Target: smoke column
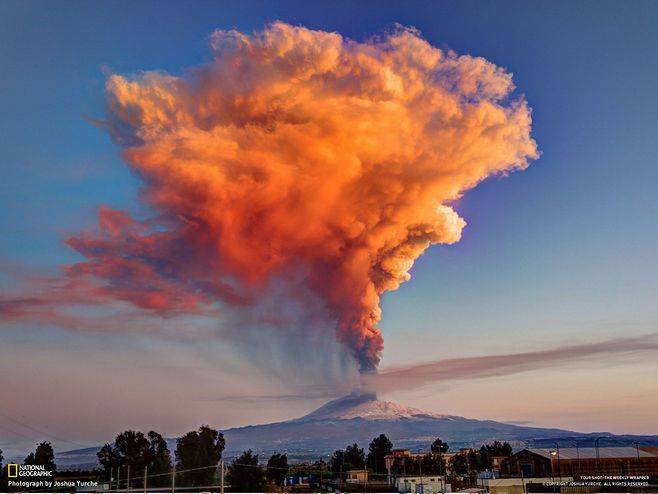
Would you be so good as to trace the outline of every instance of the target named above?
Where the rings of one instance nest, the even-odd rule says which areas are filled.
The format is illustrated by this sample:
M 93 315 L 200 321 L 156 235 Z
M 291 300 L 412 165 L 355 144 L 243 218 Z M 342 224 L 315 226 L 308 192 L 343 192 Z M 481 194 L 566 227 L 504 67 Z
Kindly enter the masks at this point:
M 510 98 L 513 87 L 511 74 L 479 57 L 461 56 L 432 47 L 416 30 L 400 27 L 359 43 L 331 33 L 276 22 L 253 34 L 219 30 L 211 36 L 211 60 L 175 76 L 153 71 L 131 76 L 113 75 L 107 80 L 108 118 L 103 124 L 121 147 L 124 161 L 142 180 L 141 198 L 156 214 L 143 221 L 103 206 L 97 230 L 73 236 L 67 242 L 86 259 L 65 269 L 69 286 L 84 283 L 88 301 L 119 300 L 161 315 L 198 313 L 223 306 L 246 307 L 277 283 L 287 284 L 289 298 L 303 298 L 305 290 L 320 298 L 338 341 L 356 358 L 363 372 L 377 369 L 384 343 L 377 325 L 381 318 L 380 297 L 409 279 L 413 262 L 431 245 L 457 242 L 466 223 L 449 205 L 485 178 L 523 168 L 538 154 L 531 136 L 530 110 L 522 97 Z M 9 304 L 14 314 L 28 308 Z

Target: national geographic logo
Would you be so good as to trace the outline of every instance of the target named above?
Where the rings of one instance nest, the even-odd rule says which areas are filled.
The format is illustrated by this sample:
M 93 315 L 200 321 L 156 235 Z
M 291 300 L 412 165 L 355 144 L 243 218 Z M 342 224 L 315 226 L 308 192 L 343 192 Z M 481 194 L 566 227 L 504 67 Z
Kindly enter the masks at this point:
M 53 487 L 53 471 L 46 468 L 46 465 L 29 465 L 7 464 L 7 475 L 8 479 L 7 486 L 15 488 L 32 488 L 47 489 Z
M 8 478 L 29 477 L 41 477 L 39 478 L 48 477 L 52 477 L 54 473 L 50 470 L 47 470 L 45 465 L 28 465 L 8 464 Z

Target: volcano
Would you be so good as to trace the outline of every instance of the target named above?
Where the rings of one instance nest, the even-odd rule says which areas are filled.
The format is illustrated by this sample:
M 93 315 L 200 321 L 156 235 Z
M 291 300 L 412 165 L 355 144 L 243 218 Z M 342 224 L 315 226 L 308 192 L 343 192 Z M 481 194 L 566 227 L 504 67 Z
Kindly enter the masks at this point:
M 509 442 L 516 450 L 526 446 L 543 447 L 552 447 L 555 441 L 565 442 L 577 440 L 584 446 L 601 436 L 606 436 L 606 445 L 658 445 L 658 436 L 616 435 L 606 432 L 580 433 L 563 429 L 532 427 L 494 421 L 470 419 L 458 416 L 441 414 L 404 406 L 393 402 L 378 400 L 374 394 L 363 393 L 349 395 L 329 402 L 312 412 L 299 418 L 281 422 L 228 429 L 223 431 L 226 439 L 225 458 L 237 457 L 243 450 L 252 449 L 264 458 L 275 452 L 286 452 L 290 460 L 297 461 L 318 459 L 355 442 L 366 449 L 373 438 L 383 433 L 393 442 L 395 448 L 406 448 L 427 451 L 432 441 L 438 437 L 449 443 L 451 451 L 462 447 L 476 447 L 496 440 Z M 56 454 L 56 463 L 64 469 L 79 468 L 94 468 L 97 464 L 95 453 L 101 448 L 99 446 Z M 176 438 L 167 439 L 170 452 L 176 450 Z
M 432 441 L 438 437 L 449 443 L 452 449 L 470 446 L 476 447 L 495 440 L 510 442 L 515 449 L 532 445 L 552 444 L 552 440 L 583 439 L 603 435 L 622 444 L 636 440 L 644 442 L 658 442 L 658 436 L 615 436 L 604 432 L 585 434 L 563 429 L 533 427 L 493 421 L 470 419 L 459 416 L 441 414 L 404 406 L 393 402 L 378 400 L 374 394 L 352 394 L 329 402 L 312 412 L 299 418 L 282 422 L 229 429 L 224 431 L 228 454 L 237 454 L 246 449 L 251 449 L 264 453 L 287 451 L 289 457 L 299 459 L 310 459 L 325 455 L 355 442 L 365 449 L 373 438 L 384 432 L 397 448 L 422 449 L 427 451 Z

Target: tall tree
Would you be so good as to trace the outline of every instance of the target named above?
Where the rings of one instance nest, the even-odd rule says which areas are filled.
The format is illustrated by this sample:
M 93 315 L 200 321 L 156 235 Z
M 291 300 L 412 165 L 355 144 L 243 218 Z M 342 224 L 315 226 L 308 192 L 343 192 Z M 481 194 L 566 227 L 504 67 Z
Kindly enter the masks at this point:
M 448 452 L 449 448 L 449 445 L 440 438 L 436 438 L 433 442 L 430 447 L 432 453 L 437 454 L 442 454 Z
M 266 485 L 264 470 L 258 464 L 258 455 L 254 455 L 252 451 L 249 450 L 242 453 L 242 455 L 233 460 L 228 470 L 227 480 L 233 492 L 263 492 Z
M 196 470 L 182 473 L 182 478 L 186 486 L 203 486 L 210 485 L 215 481 L 216 467 L 220 460 L 225 447 L 225 440 L 223 434 L 203 424 L 197 431 L 189 432 L 177 440 L 176 453 L 177 469 L 181 471 L 193 469 Z
M 118 469 L 121 464 L 121 457 L 115 448 L 110 443 L 106 443 L 96 454 L 99 462 L 103 468 L 106 478 L 110 479 L 111 474 L 114 473 L 115 479 L 117 476 Z
M 4 491 L 6 490 L 5 479 L 5 469 L 3 466 L 3 462 L 4 458 L 2 452 L 2 450 L 0 450 L 0 492 Z
M 54 461 L 54 452 L 50 442 L 42 442 L 37 447 L 34 453 L 30 453 L 24 460 L 24 464 L 29 465 L 43 465 L 46 470 L 56 471 L 56 465 Z
M 367 456 L 367 465 L 376 473 L 385 473 L 386 471 L 385 456 L 390 454 L 392 450 L 392 442 L 388 439 L 386 435 L 382 434 L 372 440 L 369 446 L 369 452 Z
M 349 470 L 354 470 L 363 469 L 365 466 L 365 454 L 363 449 L 358 447 L 358 446 L 355 442 L 353 445 L 349 445 L 345 450 L 335 450 L 330 460 L 330 468 L 335 473 L 342 472 L 344 473 Z
M 450 466 L 453 472 L 458 475 L 468 475 L 469 471 L 469 460 L 467 454 L 462 452 L 456 454 L 450 458 Z
M 424 454 L 426 455 L 411 457 L 400 457 L 395 459 L 392 468 L 392 473 L 399 475 L 418 475 L 422 473 L 422 475 L 439 475 L 444 473 L 445 464 L 444 459 L 431 454 Z
M 120 459 L 120 464 L 125 468 L 129 466 L 132 473 L 133 478 L 143 475 L 144 466 L 146 465 L 149 446 L 148 441 L 142 432 L 131 430 L 127 430 L 115 437 L 115 443 L 114 448 Z
M 345 471 L 345 450 L 335 450 L 332 455 L 329 461 L 329 467 L 333 474 L 339 474 Z
M 506 457 L 511 456 L 512 452 L 512 446 L 507 442 L 502 443 L 499 441 L 495 441 L 490 444 L 482 445 L 479 452 L 479 465 L 482 470 L 487 469 L 491 469 L 493 466 L 493 458 L 497 456 Z
M 349 469 L 365 469 L 365 454 L 363 448 L 359 448 L 355 442 L 353 445 L 348 446 L 345 450 L 345 464 L 349 466 Z
M 163 474 L 169 474 L 172 469 L 171 457 L 166 440 L 158 433 L 151 430 L 148 434 L 149 445 L 147 455 L 148 474 L 151 479 L 148 484 L 155 486 L 162 486 L 169 485 L 171 481 L 169 477 Z
M 106 443 L 97 453 L 97 457 L 105 472 L 105 476 L 109 478 L 110 472 L 114 471 L 115 478 L 126 477 L 129 465 L 132 479 L 140 479 L 143 475 L 144 466 L 148 467 L 149 485 L 158 486 L 168 485 L 170 481 L 166 476 L 159 475 L 171 472 L 171 457 L 166 442 L 162 436 L 154 431 L 150 431 L 147 439 L 142 432 L 128 430 L 116 436 L 114 444 Z M 132 485 L 141 484 L 141 480 L 131 481 Z M 119 468 L 123 469 L 121 476 L 119 473 Z
M 285 478 L 288 472 L 288 460 L 286 454 L 275 453 L 270 456 L 267 465 L 267 479 L 278 486 L 282 486 Z

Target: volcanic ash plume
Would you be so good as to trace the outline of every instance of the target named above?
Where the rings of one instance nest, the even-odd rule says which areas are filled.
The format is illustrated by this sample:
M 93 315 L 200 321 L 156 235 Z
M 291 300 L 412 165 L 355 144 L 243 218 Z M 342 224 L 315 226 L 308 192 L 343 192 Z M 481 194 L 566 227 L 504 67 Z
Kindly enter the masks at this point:
M 121 212 L 102 209 L 99 232 L 84 234 L 68 240 L 87 260 L 68 268 L 68 276 L 98 279 L 98 292 L 159 313 L 193 313 L 211 305 L 247 305 L 277 282 L 289 283 L 289 297 L 302 297 L 305 291 L 319 297 L 329 318 L 335 321 L 336 338 L 351 351 L 363 370 L 376 369 L 384 343 L 377 325 L 381 318 L 380 297 L 407 280 L 414 261 L 432 244 L 458 242 L 466 222 L 448 205 L 487 177 L 523 168 L 538 154 L 531 136 L 531 113 L 523 98 L 509 99 L 513 86 L 510 74 L 481 58 L 461 56 L 432 47 L 413 29 L 400 28 L 360 43 L 338 35 L 277 22 L 252 35 L 219 30 L 211 36 L 212 60 L 176 76 L 151 71 L 131 78 L 113 74 L 107 82 L 110 133 L 124 147 L 123 158 L 144 182 L 141 197 L 157 214 L 154 220 L 138 221 Z

